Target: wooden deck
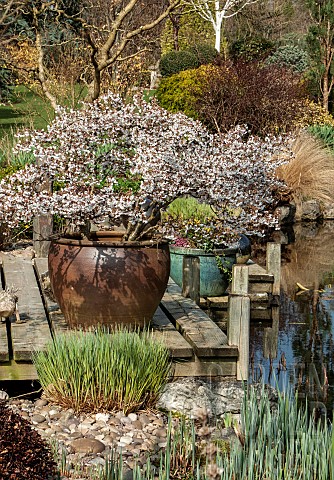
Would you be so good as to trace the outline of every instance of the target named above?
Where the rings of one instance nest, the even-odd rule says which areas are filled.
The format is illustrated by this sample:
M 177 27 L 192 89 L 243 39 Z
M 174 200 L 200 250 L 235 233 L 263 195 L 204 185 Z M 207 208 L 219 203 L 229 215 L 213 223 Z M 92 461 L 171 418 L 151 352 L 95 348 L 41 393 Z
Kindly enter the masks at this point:
M 267 244 L 267 269 L 251 264 L 234 266 L 230 295 L 222 297 L 214 297 L 197 300 L 200 306 L 189 298 L 184 298 L 179 287 L 171 280 L 152 321 L 152 333 L 158 339 L 163 339 L 170 352 L 174 367 L 174 376 L 235 377 L 240 380 L 248 377 L 249 327 L 251 317 L 263 320 L 272 320 L 272 330 L 278 333 L 278 310 L 277 301 L 280 289 L 280 244 Z M 12 287 L 17 290 L 19 319 L 15 316 L 0 321 L 0 380 L 37 380 L 37 374 L 32 362 L 32 352 L 43 351 L 52 338 L 61 332 L 69 332 L 68 327 L 58 306 L 47 294 L 43 286 L 48 267 L 46 258 L 27 259 L 4 254 L 0 258 L 1 288 Z
M 32 260 L 15 257 L 5 257 L 1 263 L 2 287 L 12 287 L 17 288 L 19 321 L 14 317 L 2 320 L 0 326 L 0 380 L 19 380 L 36 379 L 37 375 L 31 360 L 32 352 L 44 350 L 47 343 L 51 341 L 53 335 L 69 330 L 57 304 L 48 297 L 42 287 L 43 283 L 42 277 L 47 271 L 47 261 L 44 257 Z M 227 336 L 192 300 L 184 298 L 181 294 L 181 289 L 171 280 L 165 294 L 153 318 L 152 326 L 154 337 L 163 339 L 170 351 L 173 360 L 175 376 L 236 376 L 238 353 L 238 347 L 228 345 Z

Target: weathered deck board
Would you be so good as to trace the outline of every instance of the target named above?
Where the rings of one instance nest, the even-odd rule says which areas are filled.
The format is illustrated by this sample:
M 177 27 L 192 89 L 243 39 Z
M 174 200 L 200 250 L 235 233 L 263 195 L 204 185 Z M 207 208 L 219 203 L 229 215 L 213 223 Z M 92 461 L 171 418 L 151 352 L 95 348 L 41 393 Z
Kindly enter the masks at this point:
M 236 377 L 237 370 L 235 358 L 231 358 L 231 360 L 215 358 L 215 359 L 199 358 L 195 356 L 194 360 L 181 362 L 177 361 L 173 362 L 173 373 L 174 377 L 207 377 L 211 378 L 218 377 L 228 377 L 232 376 Z
M 30 362 L 17 362 L 13 360 L 3 363 L 1 363 L 0 368 L 0 381 L 4 380 L 8 381 L 9 380 L 37 380 L 38 378 L 37 372 L 35 366 Z
M 190 299 L 185 299 L 181 294 L 181 290 L 171 281 L 161 304 L 155 314 L 152 322 L 153 336 L 164 341 L 171 353 L 175 376 L 236 376 L 236 362 L 238 355 L 238 348 L 227 346 L 227 337 L 211 319 Z M 56 335 L 61 332 L 69 331 L 59 307 L 38 284 L 43 285 L 43 278 L 48 269 L 46 258 L 35 259 L 33 267 L 31 260 L 10 257 L 5 259 L 4 274 L 6 285 L 18 288 L 18 307 L 22 323 L 17 323 L 14 318 L 8 324 L 12 335 L 13 351 L 13 359 L 7 344 L 3 349 L 3 357 L 0 349 L 0 379 L 37 379 L 37 374 L 31 362 L 31 354 L 33 350 L 43 350 L 46 344 L 51 338 L 51 333 Z M 6 326 L 4 322 L 0 327 L 0 337 L 6 344 Z
M 51 333 L 38 286 L 36 280 L 31 260 L 15 258 L 8 258 L 3 263 L 3 268 L 6 287 L 13 287 L 18 289 L 18 307 L 21 323 L 17 323 L 15 316 L 10 321 L 13 355 L 14 360 L 30 361 L 32 352 L 44 349 L 46 344 L 51 338 Z
M 192 301 L 183 297 L 180 288 L 170 279 L 165 295 L 162 300 L 161 304 L 165 311 L 169 313 L 174 319 L 176 323 L 176 327 L 194 348 L 195 354 L 199 357 L 214 357 L 237 356 L 238 352 L 236 348 L 230 347 L 227 343 L 227 337 L 213 321 Z
M 6 322 L 2 320 L 1 322 L 0 320 L 0 360 L 1 362 L 8 361 L 9 359 L 9 350 L 7 337 Z
M 159 306 L 152 320 L 153 333 L 153 337 L 159 340 L 162 340 L 169 349 L 171 353 L 172 358 L 178 358 L 187 359 L 192 358 L 194 354 L 193 350 L 189 344 L 175 328 Z

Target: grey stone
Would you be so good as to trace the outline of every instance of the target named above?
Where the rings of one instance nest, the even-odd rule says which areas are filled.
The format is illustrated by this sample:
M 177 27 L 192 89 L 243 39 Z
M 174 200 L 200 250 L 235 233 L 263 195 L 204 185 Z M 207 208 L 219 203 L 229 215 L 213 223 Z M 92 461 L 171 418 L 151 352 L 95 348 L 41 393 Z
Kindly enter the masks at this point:
M 155 430 L 154 429 L 153 434 L 159 437 L 166 437 L 167 435 L 167 430 L 163 428 L 159 428 Z
M 334 205 L 332 204 L 325 204 L 323 208 L 323 218 L 326 220 L 334 220 Z
M 5 400 L 9 399 L 9 397 L 8 393 L 2 390 L 0 390 L 0 400 Z
M 293 223 L 295 219 L 296 207 L 292 204 L 288 204 L 290 205 L 285 205 L 281 206 L 276 209 L 276 212 L 278 216 L 278 220 L 280 225 L 288 225 Z
M 129 445 L 132 441 L 132 438 L 129 436 L 124 436 L 120 437 L 120 438 L 119 442 L 125 445 Z
M 296 211 L 296 220 L 305 221 L 305 222 L 312 221 L 316 221 L 321 219 L 322 215 L 320 207 L 319 202 L 315 200 L 307 200 L 298 205 Z
M 104 443 L 107 444 L 113 444 L 113 443 L 116 438 L 116 434 L 110 434 L 104 437 Z
M 202 418 L 206 416 L 211 417 L 218 416 L 226 412 L 239 412 L 241 407 L 244 394 L 244 389 L 242 382 L 228 381 L 211 383 L 198 379 L 184 379 L 177 380 L 168 384 L 159 399 L 158 403 L 158 407 L 168 411 L 175 411 L 186 415 L 192 418 Z
M 142 425 L 146 425 L 150 423 L 150 420 L 146 414 L 141 414 L 139 417 L 139 419 L 142 424 Z
M 51 427 L 54 432 L 63 432 L 63 427 L 57 424 L 51 424 Z
M 95 466 L 105 466 L 106 461 L 105 459 L 100 457 L 96 457 L 88 462 L 88 465 Z
M 67 436 L 70 437 L 71 439 L 75 439 L 82 438 L 82 434 L 79 432 L 76 431 L 71 433 Z
M 39 399 L 35 401 L 35 406 L 38 407 L 43 407 L 47 405 L 48 404 L 47 400 L 43 399 Z
M 71 444 L 71 448 L 72 447 L 75 453 L 91 453 L 95 454 L 103 452 L 105 448 L 105 446 L 101 441 L 91 438 L 77 438 L 79 439 L 75 439 Z
M 31 420 L 34 424 L 38 424 L 46 421 L 46 419 L 43 415 L 37 414 L 36 414 L 31 417 Z
M 111 425 L 118 426 L 116 425 L 121 425 L 121 422 L 119 418 L 118 417 L 114 417 L 112 418 L 107 422 Z
M 141 421 L 139 420 L 137 420 L 132 423 L 132 424 L 135 429 L 141 430 L 143 427 L 143 425 Z
M 131 419 L 128 417 L 124 417 L 126 416 L 120 418 L 121 423 L 125 425 L 125 424 L 129 424 L 131 423 Z
M 123 472 L 123 480 L 133 480 L 134 475 L 133 474 L 133 470 L 129 469 L 128 469 L 124 471 Z
M 103 422 L 104 424 L 109 420 L 110 416 L 109 414 L 101 413 L 97 413 L 95 419 L 96 417 L 96 422 Z

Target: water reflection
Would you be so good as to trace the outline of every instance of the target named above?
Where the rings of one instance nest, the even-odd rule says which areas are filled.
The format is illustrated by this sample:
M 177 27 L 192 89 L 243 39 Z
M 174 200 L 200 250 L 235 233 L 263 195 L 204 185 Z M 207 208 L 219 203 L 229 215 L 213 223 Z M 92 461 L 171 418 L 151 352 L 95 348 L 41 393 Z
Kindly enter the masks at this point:
M 279 311 L 274 311 L 272 323 L 267 325 L 253 322 L 251 326 L 250 351 L 250 381 L 261 380 L 276 386 L 277 382 L 280 389 L 287 389 L 291 384 L 301 398 L 308 398 L 320 410 L 334 410 L 334 358 L 333 354 L 334 316 L 334 222 L 327 222 L 320 226 L 313 225 L 296 226 L 294 230 L 295 238 L 294 243 L 282 246 L 282 282 L 281 303 Z

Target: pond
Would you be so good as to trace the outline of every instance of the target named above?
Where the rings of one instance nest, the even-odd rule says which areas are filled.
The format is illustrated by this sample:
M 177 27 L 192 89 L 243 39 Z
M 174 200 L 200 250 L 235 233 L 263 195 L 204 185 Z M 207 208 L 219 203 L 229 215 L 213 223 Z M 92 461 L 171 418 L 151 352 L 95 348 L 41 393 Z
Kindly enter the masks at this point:
M 327 411 L 331 415 L 334 405 L 334 222 L 326 222 L 321 225 L 312 224 L 296 225 L 293 232 L 294 242 L 282 246 L 281 299 L 279 311 L 271 324 L 252 322 L 250 340 L 250 364 L 249 381 L 263 381 L 284 390 L 290 387 L 297 391 L 299 399 L 306 399 L 321 413 Z

